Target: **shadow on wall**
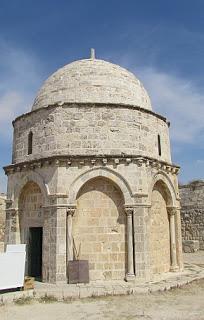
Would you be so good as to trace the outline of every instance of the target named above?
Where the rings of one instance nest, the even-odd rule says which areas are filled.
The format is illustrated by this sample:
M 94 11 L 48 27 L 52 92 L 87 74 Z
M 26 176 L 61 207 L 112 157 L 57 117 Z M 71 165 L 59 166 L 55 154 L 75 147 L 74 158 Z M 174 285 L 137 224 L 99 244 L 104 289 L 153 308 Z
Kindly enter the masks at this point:
M 96 177 L 85 183 L 78 193 L 77 200 L 77 210 L 75 215 L 73 218 L 73 235 L 76 246 L 81 245 L 81 258 L 89 260 L 90 268 L 90 280 L 124 280 L 127 267 L 127 254 L 126 215 L 124 211 L 124 198 L 121 191 L 113 182 L 106 178 L 100 177 Z

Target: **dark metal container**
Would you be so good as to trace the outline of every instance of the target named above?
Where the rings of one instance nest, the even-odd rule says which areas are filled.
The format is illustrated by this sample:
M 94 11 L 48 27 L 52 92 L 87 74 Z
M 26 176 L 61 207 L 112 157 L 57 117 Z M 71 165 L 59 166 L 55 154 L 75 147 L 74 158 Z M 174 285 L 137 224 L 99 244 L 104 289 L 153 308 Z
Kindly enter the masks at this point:
M 81 283 L 89 283 L 89 265 L 88 260 L 74 260 L 68 262 L 68 283 L 72 284 Z

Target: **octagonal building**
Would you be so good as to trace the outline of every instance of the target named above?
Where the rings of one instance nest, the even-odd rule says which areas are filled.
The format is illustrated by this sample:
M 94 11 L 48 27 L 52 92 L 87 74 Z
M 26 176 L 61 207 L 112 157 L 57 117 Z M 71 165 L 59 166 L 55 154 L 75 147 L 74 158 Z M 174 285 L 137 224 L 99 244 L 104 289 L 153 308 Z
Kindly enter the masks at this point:
M 8 178 L 8 187 L 6 217 L 6 243 L 27 243 L 26 273 L 51 283 L 70 281 L 69 266 L 73 260 L 88 260 L 89 266 L 90 281 L 124 280 L 129 281 L 153 280 L 157 276 L 170 271 L 179 271 L 183 269 L 181 243 L 180 210 L 177 175 L 180 167 L 172 164 L 169 139 L 169 122 L 162 116 L 152 111 L 151 101 L 141 82 L 130 72 L 120 66 L 95 58 L 93 54 L 90 59 L 75 61 L 59 69 L 45 81 L 38 93 L 31 111 L 16 118 L 13 122 L 14 131 L 12 163 L 4 168 Z

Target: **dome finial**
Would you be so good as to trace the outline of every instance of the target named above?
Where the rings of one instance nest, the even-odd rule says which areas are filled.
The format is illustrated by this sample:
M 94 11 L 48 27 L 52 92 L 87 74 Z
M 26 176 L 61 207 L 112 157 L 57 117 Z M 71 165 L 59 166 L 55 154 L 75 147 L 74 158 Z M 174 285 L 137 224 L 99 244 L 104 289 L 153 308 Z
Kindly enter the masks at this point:
M 93 48 L 91 48 L 91 57 L 90 57 L 93 61 L 95 58 L 95 49 Z

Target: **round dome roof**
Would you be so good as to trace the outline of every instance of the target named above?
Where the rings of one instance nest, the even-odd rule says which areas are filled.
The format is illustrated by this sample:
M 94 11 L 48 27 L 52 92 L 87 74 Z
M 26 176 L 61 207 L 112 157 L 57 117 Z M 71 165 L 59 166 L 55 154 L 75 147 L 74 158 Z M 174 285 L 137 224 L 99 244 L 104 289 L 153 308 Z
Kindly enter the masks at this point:
M 120 104 L 136 106 L 150 110 L 152 109 L 150 99 L 146 91 L 141 83 L 132 73 L 117 65 L 101 60 L 92 58 L 92 59 L 79 60 L 64 66 L 51 75 L 44 83 L 38 93 L 33 105 L 32 110 L 43 108 L 53 104 L 74 103 L 87 103 Z

